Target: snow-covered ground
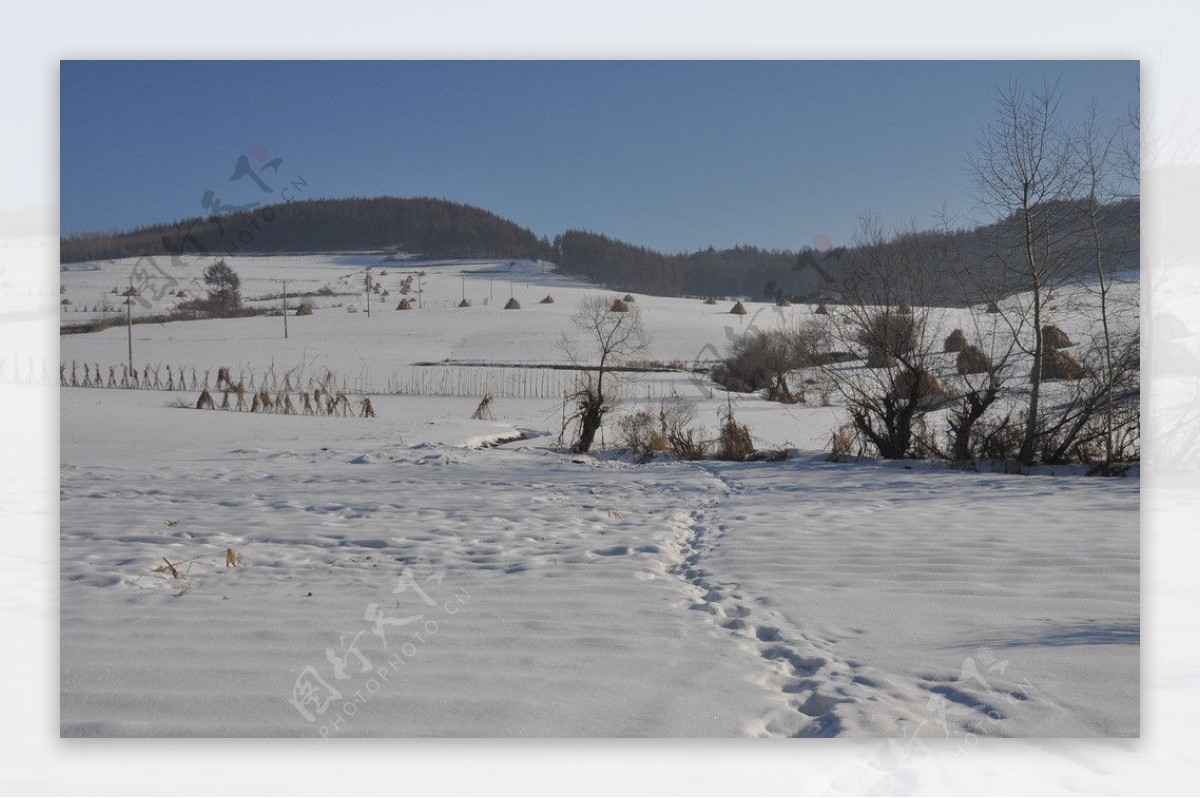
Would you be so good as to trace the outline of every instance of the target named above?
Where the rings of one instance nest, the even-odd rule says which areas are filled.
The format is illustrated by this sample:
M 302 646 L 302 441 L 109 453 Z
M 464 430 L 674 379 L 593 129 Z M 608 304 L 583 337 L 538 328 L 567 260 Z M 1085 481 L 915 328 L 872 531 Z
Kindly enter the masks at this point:
M 557 448 L 565 371 L 520 367 L 564 363 L 558 343 L 582 295 L 597 291 L 523 262 L 399 264 L 361 255 L 230 259 L 248 297 L 276 292 L 279 278 L 336 293 L 317 299 L 313 316 L 290 317 L 285 341 L 280 317 L 135 325 L 134 361 L 202 377 L 222 366 L 260 382 L 270 368 L 304 382 L 330 369 L 348 389 L 370 394 L 377 419 L 197 411 L 169 405 L 199 392 L 71 388 L 61 390 L 61 730 L 64 735 L 849 736 L 932 737 L 1135 736 L 1139 729 L 1138 480 L 981 474 L 922 464 L 828 462 L 821 453 L 845 411 L 815 403 L 785 406 L 739 396 L 736 411 L 762 445 L 796 450 L 786 462 L 729 464 L 572 457 Z M 656 361 L 711 361 L 745 326 L 787 323 L 812 311 L 751 303 L 745 320 L 697 300 L 638 296 Z M 630 375 L 623 390 L 630 402 L 685 396 L 698 400 L 699 422 L 714 429 L 726 396 L 688 371 Z M 128 280 L 132 260 L 63 272 L 66 324 Z M 127 356 L 125 329 L 61 337 L 62 362 L 118 369 Z M 396 311 L 402 277 L 423 268 L 421 309 Z M 388 298 L 346 296 L 371 262 Z M 470 421 L 482 385 L 495 393 L 494 421 Z M 523 309 L 502 311 L 511 289 Z M 464 291 L 474 307 L 455 308 Z

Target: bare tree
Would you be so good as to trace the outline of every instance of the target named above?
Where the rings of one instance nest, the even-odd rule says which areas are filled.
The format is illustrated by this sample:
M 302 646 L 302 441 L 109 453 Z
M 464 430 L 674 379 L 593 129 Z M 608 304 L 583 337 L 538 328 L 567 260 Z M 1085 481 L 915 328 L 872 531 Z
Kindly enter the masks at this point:
M 645 331 L 640 313 L 636 305 L 623 309 L 602 295 L 594 295 L 585 298 L 572 318 L 572 334 L 564 334 L 560 346 L 572 364 L 580 369 L 574 399 L 577 410 L 566 422 L 578 421 L 578 434 L 571 448 L 576 454 L 589 451 L 606 413 L 614 407 L 616 398 L 613 369 L 646 352 L 649 346 L 649 338 Z
M 788 381 L 791 374 L 801 369 L 821 365 L 827 356 L 829 335 L 824 324 L 814 318 L 791 325 L 765 329 L 752 327 L 731 342 L 728 357 L 712 371 L 713 379 L 728 390 L 742 392 L 765 391 L 767 400 L 789 403 L 804 400 L 803 392 L 794 393 Z
M 992 270 L 975 278 L 990 283 L 991 296 L 998 297 L 1017 291 L 1022 292 L 996 308 L 1022 350 L 1032 358 L 1027 414 L 1019 459 L 1028 466 L 1035 460 L 1046 344 L 1043 333 L 1053 290 L 1078 270 L 1079 219 L 1075 199 L 1081 182 L 1071 133 L 1060 119 L 1058 86 L 1045 85 L 1041 90 L 1028 91 L 1014 83 L 998 93 L 996 121 L 988 125 L 969 158 L 979 208 L 996 220 L 986 250 Z
M 1084 282 L 1086 293 L 1096 300 L 1099 326 L 1099 383 L 1107 388 L 1103 397 L 1105 425 L 1104 448 L 1106 462 L 1112 462 L 1117 447 L 1118 423 L 1115 393 L 1126 380 L 1117 357 L 1127 348 L 1131 332 L 1128 328 L 1128 304 L 1113 301 L 1114 265 L 1138 247 L 1139 212 L 1133 214 L 1130 229 L 1121 231 L 1126 235 L 1114 236 L 1107 232 L 1120 224 L 1113 211 L 1115 201 L 1131 196 L 1128 192 L 1135 179 L 1123 170 L 1136 163 L 1136 145 L 1130 150 L 1130 142 L 1121 140 L 1120 131 L 1102 125 L 1094 103 L 1078 137 L 1078 155 L 1083 184 L 1082 213 L 1088 259 L 1094 279 Z
M 934 306 L 933 297 L 941 295 L 941 282 L 948 271 L 940 260 L 944 254 L 935 240 L 909 233 L 888 238 L 876 221 L 864 220 L 858 243 L 842 267 L 843 282 L 835 293 L 839 306 L 832 309 L 831 334 L 835 341 L 858 357 L 854 362 L 825 364 L 824 375 L 846 402 L 855 430 L 885 458 L 898 459 L 922 454 L 915 432 L 924 416 L 948 400 L 934 371 L 939 342 L 935 338 L 944 311 Z

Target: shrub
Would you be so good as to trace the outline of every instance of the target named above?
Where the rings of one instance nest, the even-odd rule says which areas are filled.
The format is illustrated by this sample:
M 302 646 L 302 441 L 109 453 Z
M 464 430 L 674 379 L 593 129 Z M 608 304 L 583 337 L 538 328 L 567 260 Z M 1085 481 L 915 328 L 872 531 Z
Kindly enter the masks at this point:
M 956 329 L 945 339 L 943 352 L 948 353 L 960 352 L 969 346 L 968 341 L 964 333 L 961 329 Z
M 706 459 L 708 452 L 708 444 L 702 439 L 697 431 L 690 428 L 671 435 L 668 441 L 671 453 L 682 460 L 692 461 Z
M 753 440 L 747 426 L 737 422 L 730 406 L 725 413 L 725 417 L 720 429 L 717 459 L 741 462 L 749 458 L 754 452 Z
M 856 450 L 861 450 L 859 443 L 858 431 L 853 424 L 848 422 L 842 425 L 831 434 L 830 449 L 830 460 L 834 462 L 842 462 L 854 456 Z
M 638 462 L 645 462 L 651 459 L 655 453 L 666 449 L 666 443 L 658 429 L 658 423 L 653 413 L 645 409 L 641 409 L 623 416 L 617 423 L 617 432 L 619 444 L 630 451 Z

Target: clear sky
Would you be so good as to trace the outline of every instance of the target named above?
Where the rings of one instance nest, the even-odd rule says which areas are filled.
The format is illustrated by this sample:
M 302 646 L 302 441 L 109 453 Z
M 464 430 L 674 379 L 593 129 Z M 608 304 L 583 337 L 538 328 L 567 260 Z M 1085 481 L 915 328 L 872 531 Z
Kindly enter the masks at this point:
M 208 212 L 202 203 L 206 192 L 228 206 L 279 201 L 280 189 L 298 175 L 306 184 L 296 197 L 435 196 L 484 207 L 548 237 L 578 227 L 669 252 L 743 244 L 796 249 L 821 235 L 845 244 L 865 212 L 889 224 L 934 225 L 937 211 L 968 212 L 970 185 L 963 165 L 972 142 L 993 115 L 996 90 L 1014 79 L 1031 86 L 1059 80 L 1065 114 L 1079 117 L 1094 99 L 1104 115 L 1123 116 L 1138 100 L 1137 61 L 729 62 L 240 62 L 64 61 L 61 65 L 61 232 L 124 229 Z M 247 176 L 230 180 L 242 155 L 269 193 Z

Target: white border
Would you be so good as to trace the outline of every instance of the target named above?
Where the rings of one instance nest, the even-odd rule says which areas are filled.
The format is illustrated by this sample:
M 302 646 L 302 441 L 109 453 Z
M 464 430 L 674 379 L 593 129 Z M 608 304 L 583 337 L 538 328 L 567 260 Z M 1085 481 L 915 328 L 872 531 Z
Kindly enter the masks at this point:
M 970 752 L 920 760 L 897 776 L 867 763 L 887 745 L 876 741 L 193 741 L 62 741 L 58 740 L 57 389 L 0 385 L 0 662 L 2 793 L 200 794 L 611 793 L 707 794 L 920 792 L 925 793 L 1194 793 L 1199 777 L 1191 719 L 1200 716 L 1200 683 L 1196 517 L 1199 456 L 1166 470 L 1154 464 L 1154 443 L 1177 436 L 1168 407 L 1154 404 L 1180 377 L 1146 376 L 1147 461 L 1143 472 L 1143 739 L 1139 741 L 989 741 Z M 541 1 L 392 3 L 209 0 L 192 4 L 40 2 L 6 6 L 1 26 L 0 236 L 13 245 L 13 227 L 44 236 L 6 254 L 26 266 L 21 283 L 49 297 L 41 323 L 0 324 L 0 349 L 56 363 L 58 59 L 119 57 L 454 58 L 1141 58 L 1144 140 L 1144 270 L 1153 274 L 1143 312 L 1165 307 L 1200 332 L 1200 298 L 1167 293 L 1171 275 L 1197 267 L 1196 201 L 1200 194 L 1200 108 L 1196 87 L 1200 69 L 1200 5 L 1177 2 L 1052 3 L 1044 0 L 978 4 L 926 2 L 855 4 L 684 0 L 574 4 Z

